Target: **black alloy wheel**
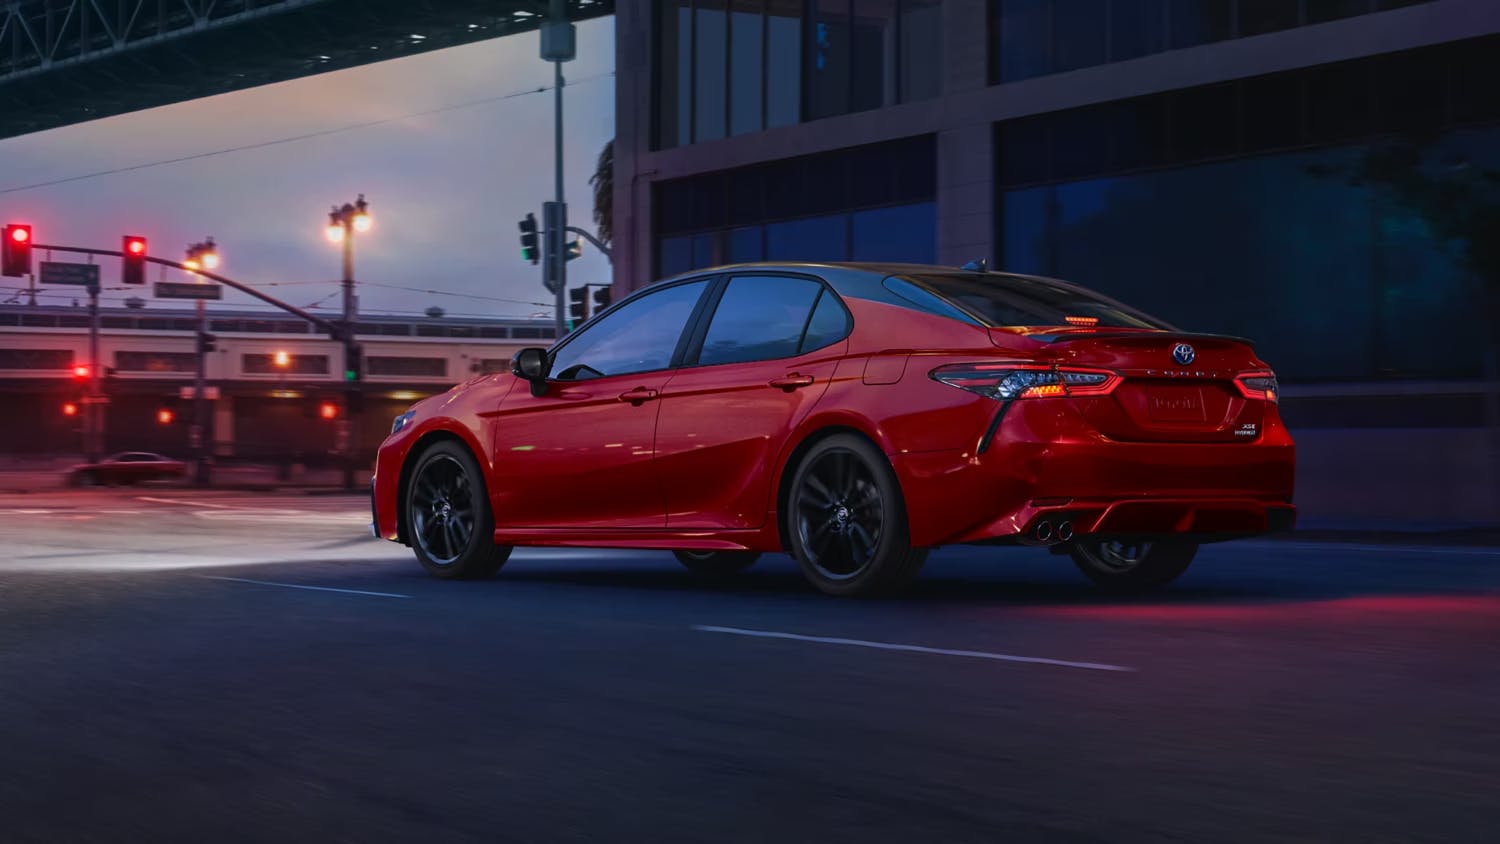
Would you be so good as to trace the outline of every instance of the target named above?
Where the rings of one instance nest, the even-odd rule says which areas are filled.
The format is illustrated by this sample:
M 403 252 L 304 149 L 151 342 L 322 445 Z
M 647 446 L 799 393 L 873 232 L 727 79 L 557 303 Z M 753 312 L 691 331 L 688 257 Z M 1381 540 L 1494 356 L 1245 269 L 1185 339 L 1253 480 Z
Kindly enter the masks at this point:
M 478 465 L 466 449 L 454 442 L 440 442 L 422 452 L 411 475 L 406 498 L 409 537 L 417 557 L 427 571 L 437 577 L 455 579 L 493 576 L 509 557 L 511 546 L 496 546 L 493 541 L 494 522 Z
M 1097 585 L 1108 590 L 1120 592 L 1141 591 L 1164 586 L 1179 577 L 1190 565 L 1199 547 L 1196 543 L 1178 539 L 1096 539 L 1080 538 L 1071 543 L 1069 551 L 1077 567 Z
M 899 484 L 885 456 L 868 441 L 853 434 L 837 434 L 815 444 L 803 458 L 793 478 L 786 515 L 791 550 L 809 581 L 822 591 L 836 595 L 867 595 L 899 590 L 917 576 L 928 550 L 910 547 L 905 507 Z
M 695 574 L 713 577 L 727 576 L 746 570 L 758 560 L 761 554 L 753 551 L 716 551 L 678 550 L 673 552 L 675 557 L 682 565 Z

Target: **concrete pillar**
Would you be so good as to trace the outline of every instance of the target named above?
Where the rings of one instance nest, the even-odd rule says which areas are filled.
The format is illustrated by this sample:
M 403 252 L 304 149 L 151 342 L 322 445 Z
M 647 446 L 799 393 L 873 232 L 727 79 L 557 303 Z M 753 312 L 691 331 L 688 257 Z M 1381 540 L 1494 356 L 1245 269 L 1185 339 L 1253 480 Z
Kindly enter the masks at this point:
M 990 120 L 978 111 L 967 120 L 960 114 L 956 123 L 950 121 L 937 135 L 937 188 L 938 262 L 947 265 L 961 265 L 978 258 L 995 259 L 993 128 Z M 943 4 L 944 62 L 944 96 L 985 89 L 989 83 L 988 3 L 947 3 Z

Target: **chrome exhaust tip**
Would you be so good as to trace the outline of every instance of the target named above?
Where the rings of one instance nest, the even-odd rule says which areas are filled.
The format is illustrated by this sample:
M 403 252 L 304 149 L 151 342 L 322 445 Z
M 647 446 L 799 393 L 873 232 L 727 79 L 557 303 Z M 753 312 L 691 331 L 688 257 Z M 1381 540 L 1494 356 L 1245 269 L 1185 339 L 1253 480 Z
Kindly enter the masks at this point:
M 1053 535 L 1053 527 L 1050 521 L 1042 521 L 1036 527 L 1034 533 L 1036 539 L 1043 542 L 1050 541 Z
M 1073 535 L 1073 527 L 1071 521 L 1064 521 L 1059 524 L 1056 531 L 1057 539 L 1062 542 L 1066 542 L 1072 539 Z

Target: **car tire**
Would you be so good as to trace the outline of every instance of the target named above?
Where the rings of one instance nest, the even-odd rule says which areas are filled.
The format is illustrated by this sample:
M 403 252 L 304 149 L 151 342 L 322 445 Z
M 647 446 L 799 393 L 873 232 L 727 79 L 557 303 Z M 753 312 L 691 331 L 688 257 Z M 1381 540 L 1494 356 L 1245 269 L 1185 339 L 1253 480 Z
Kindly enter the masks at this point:
M 442 579 L 476 579 L 494 576 L 511 555 L 512 547 L 493 543 L 494 521 L 481 470 L 469 451 L 456 442 L 439 442 L 421 452 L 415 459 L 404 498 L 407 532 L 415 555 L 429 574 Z
M 678 550 L 672 553 L 682 565 L 695 574 L 712 577 L 723 577 L 739 573 L 751 567 L 761 556 L 760 552 L 748 551 L 700 551 Z
M 929 549 L 912 547 L 904 500 L 896 474 L 884 454 L 867 440 L 855 434 L 836 434 L 818 442 L 805 453 L 793 472 L 783 518 L 791 552 L 808 581 L 824 593 L 837 596 L 868 596 L 895 593 L 908 585 L 916 577 L 926 559 Z
M 1099 587 L 1115 592 L 1138 592 L 1162 587 L 1179 577 L 1191 564 L 1198 549 L 1198 543 L 1173 539 L 1149 541 L 1119 541 L 1096 539 L 1079 539 L 1072 542 L 1069 552 L 1078 568 Z

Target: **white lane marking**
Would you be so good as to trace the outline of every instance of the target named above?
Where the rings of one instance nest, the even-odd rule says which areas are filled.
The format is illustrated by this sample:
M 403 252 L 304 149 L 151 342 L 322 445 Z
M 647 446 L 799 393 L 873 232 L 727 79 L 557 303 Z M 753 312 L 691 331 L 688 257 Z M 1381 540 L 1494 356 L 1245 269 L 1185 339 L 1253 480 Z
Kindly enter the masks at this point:
M 811 636 L 788 633 L 703 625 L 693 625 L 693 629 L 703 632 L 720 633 L 753 637 L 782 639 L 827 644 L 847 645 L 877 649 L 938 655 L 977 658 L 1000 661 L 1049 665 L 1090 670 L 1121 672 L 1135 672 L 1135 668 L 1100 663 L 1080 662 L 968 650 L 947 649 L 844 638 Z
M 199 575 L 200 578 L 217 580 L 316 591 L 322 591 L 366 596 L 410 599 L 410 595 L 338 588 L 285 583 L 234 577 L 203 575 Z
M 204 501 L 183 500 L 162 498 L 146 496 L 137 496 L 138 500 L 156 503 L 171 504 L 229 510 L 239 510 L 244 508 Z
M 370 513 L 354 511 L 314 513 L 295 511 L 267 509 L 263 510 L 199 511 L 191 513 L 196 518 L 213 521 L 280 522 L 306 524 L 324 524 L 344 522 L 351 523 L 369 523 Z

